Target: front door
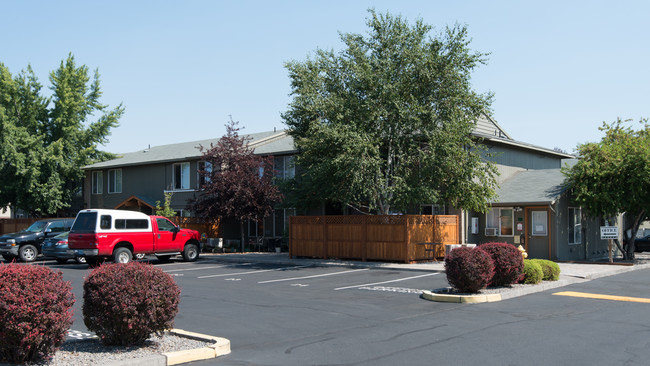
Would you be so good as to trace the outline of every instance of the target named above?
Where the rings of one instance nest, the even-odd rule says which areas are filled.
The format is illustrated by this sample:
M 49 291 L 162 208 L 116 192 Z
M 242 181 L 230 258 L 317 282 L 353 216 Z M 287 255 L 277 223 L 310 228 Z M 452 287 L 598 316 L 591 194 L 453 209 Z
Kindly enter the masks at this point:
M 528 214 L 527 213 L 526 244 L 526 249 L 528 253 L 528 258 L 550 259 L 550 237 L 549 210 L 546 208 L 527 208 Z

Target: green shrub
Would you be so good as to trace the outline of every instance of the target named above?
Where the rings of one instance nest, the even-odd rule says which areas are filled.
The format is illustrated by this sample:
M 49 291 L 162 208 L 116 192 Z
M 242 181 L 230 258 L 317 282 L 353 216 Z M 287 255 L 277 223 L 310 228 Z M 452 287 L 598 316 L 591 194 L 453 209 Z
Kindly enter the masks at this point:
M 476 293 L 481 289 L 485 288 L 490 282 L 494 273 L 494 264 L 489 254 L 478 248 L 459 247 L 453 250 L 445 257 L 445 268 L 447 279 L 450 285 L 461 292 Z
M 521 275 L 523 270 L 523 258 L 521 252 L 513 245 L 506 243 L 487 243 L 479 245 L 479 247 L 490 255 L 493 261 L 495 269 L 494 275 L 490 284 L 492 286 L 507 286 L 517 282 Z
M 63 343 L 67 332 L 72 323 L 74 296 L 71 290 L 70 282 L 63 281 L 61 272 L 52 270 L 43 266 L 12 264 L 0 264 L 0 362 L 21 363 L 50 358 Z
M 180 289 L 171 277 L 160 269 L 147 263 L 135 262 L 124 264 L 104 264 L 95 269 L 89 274 L 84 283 L 84 297 L 83 310 L 84 322 L 87 328 L 96 333 L 102 342 L 107 345 L 129 346 L 142 344 L 153 334 L 160 334 L 164 331 L 173 327 L 173 320 L 177 313 L 180 300 Z
M 534 260 L 530 260 L 526 259 L 524 262 L 523 276 L 522 283 L 527 284 L 537 284 L 541 282 L 543 278 L 544 274 L 541 267 L 538 262 Z
M 543 272 L 543 281 L 555 281 L 559 280 L 560 268 L 558 264 L 552 261 L 543 259 L 531 259 L 536 262 L 540 265 Z

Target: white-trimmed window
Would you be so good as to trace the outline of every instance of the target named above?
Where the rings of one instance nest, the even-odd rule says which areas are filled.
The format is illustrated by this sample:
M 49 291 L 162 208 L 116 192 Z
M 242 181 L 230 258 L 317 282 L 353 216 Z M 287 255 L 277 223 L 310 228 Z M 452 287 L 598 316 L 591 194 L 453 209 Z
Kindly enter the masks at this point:
M 183 163 L 179 163 L 173 164 L 173 179 L 172 184 L 173 190 L 190 190 L 190 162 L 185 162 Z
M 121 193 L 122 191 L 122 169 L 111 169 L 113 170 L 108 170 L 108 193 Z
M 485 236 L 513 236 L 513 208 L 491 208 L 486 214 Z
M 577 207 L 568 207 L 568 232 L 569 236 L 568 241 L 569 244 L 581 244 L 582 242 L 581 214 L 581 208 Z
M 99 195 L 103 193 L 103 172 L 101 171 L 93 171 L 92 174 L 92 186 L 91 190 L 93 195 Z

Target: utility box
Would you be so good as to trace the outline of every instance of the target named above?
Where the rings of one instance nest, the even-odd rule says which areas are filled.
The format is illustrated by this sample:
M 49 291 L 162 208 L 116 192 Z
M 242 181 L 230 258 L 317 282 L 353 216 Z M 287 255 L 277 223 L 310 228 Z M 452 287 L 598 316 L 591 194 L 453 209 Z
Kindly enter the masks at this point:
M 217 248 L 223 248 L 223 238 L 208 238 L 207 241 L 207 247 L 210 248 L 214 249 Z

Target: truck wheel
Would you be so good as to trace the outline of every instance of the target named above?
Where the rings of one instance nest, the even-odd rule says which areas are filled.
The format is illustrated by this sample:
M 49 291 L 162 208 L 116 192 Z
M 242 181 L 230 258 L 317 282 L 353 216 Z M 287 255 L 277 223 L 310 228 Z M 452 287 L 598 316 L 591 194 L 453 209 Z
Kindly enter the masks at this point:
M 118 248 L 114 251 L 113 256 L 114 263 L 121 263 L 125 264 L 130 262 L 132 259 L 132 255 L 131 251 L 127 248 L 123 247 L 119 247 L 121 248 Z
M 83 264 L 86 263 L 86 258 L 84 257 L 75 257 L 75 262 L 79 264 Z
M 31 262 L 35 261 L 35 260 L 38 255 L 38 250 L 35 246 L 31 245 L 27 244 L 29 245 L 24 245 L 20 247 L 19 252 L 19 256 L 22 262 Z
M 68 259 L 64 258 L 56 258 L 57 263 L 62 264 L 66 264 L 68 261 Z
M 191 243 L 185 245 L 182 255 L 184 260 L 188 262 L 192 262 L 197 260 L 199 256 L 199 249 L 198 245 Z

